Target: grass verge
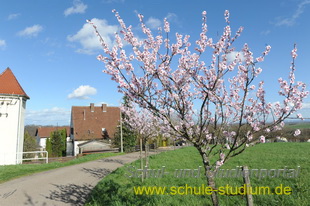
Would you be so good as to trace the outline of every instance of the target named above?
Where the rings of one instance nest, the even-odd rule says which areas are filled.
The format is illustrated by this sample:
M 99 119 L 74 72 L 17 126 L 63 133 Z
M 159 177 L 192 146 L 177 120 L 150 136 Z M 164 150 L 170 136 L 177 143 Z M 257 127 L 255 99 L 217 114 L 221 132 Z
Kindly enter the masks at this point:
M 14 165 L 10 165 L 0 166 L 0 183 L 2 183 L 19 177 L 29 175 L 35 173 L 53 169 L 68 166 L 82 163 L 90 161 L 104 158 L 124 154 L 122 153 L 102 153 L 100 154 L 92 154 L 75 159 L 71 160 L 67 162 L 54 162 L 46 164 L 28 164 Z
M 171 187 L 184 187 L 186 184 L 191 187 L 199 187 L 206 183 L 206 178 L 202 175 L 198 178 L 191 177 L 179 178 L 175 176 L 176 169 L 197 169 L 202 166 L 201 159 L 196 149 L 192 147 L 162 153 L 150 158 L 150 167 L 153 169 L 160 169 L 165 166 L 165 171 L 170 173 L 160 178 L 148 178 L 143 182 L 138 178 L 129 178 L 128 175 L 132 175 L 132 169 L 127 165 L 118 169 L 106 177 L 95 187 L 90 196 L 86 205 L 151 205 L 212 205 L 211 200 L 209 195 L 198 195 L 190 194 L 190 188 L 187 195 L 185 189 L 182 190 L 183 194 L 178 194 L 171 193 Z M 249 148 L 241 154 L 227 162 L 221 169 L 236 169 L 237 166 L 246 165 L 251 169 L 279 169 L 297 169 L 297 165 L 301 168 L 298 177 L 290 178 L 281 176 L 273 178 L 265 178 L 251 177 L 251 187 L 270 187 L 271 192 L 274 193 L 277 186 L 290 187 L 293 193 L 289 195 L 264 194 L 253 196 L 255 205 L 308 205 L 310 201 L 310 183 L 309 179 L 310 165 L 310 143 L 270 143 L 268 144 L 262 144 Z M 239 195 L 219 195 L 220 205 L 246 205 L 246 201 L 245 196 Z M 216 178 L 216 184 L 217 188 L 228 185 L 234 187 L 239 187 L 243 185 L 242 177 L 238 178 L 228 177 Z M 134 194 L 134 187 L 152 186 L 167 187 L 164 193 L 153 190 L 154 193 L 138 195 Z M 139 169 L 139 160 L 129 165 Z M 198 169 L 195 174 L 197 175 Z

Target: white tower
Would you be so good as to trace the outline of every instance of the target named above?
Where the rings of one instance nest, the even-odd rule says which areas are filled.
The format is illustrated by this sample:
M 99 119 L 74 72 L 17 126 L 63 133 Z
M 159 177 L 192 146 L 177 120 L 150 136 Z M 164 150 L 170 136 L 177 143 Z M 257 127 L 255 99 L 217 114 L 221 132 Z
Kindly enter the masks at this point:
M 26 102 L 29 98 L 21 86 L 9 67 L 0 75 L 0 165 L 18 164 L 22 163 L 21 159 L 22 159 L 23 146 L 24 136 L 24 117 L 26 105 Z

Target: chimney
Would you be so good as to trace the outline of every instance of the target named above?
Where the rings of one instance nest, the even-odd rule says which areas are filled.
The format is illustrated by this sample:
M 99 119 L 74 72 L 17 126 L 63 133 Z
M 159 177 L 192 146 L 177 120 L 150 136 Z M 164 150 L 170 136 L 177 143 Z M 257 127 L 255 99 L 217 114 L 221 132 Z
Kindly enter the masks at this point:
M 95 108 L 94 107 L 94 103 L 90 103 L 90 108 L 91 112 L 94 112 Z
M 102 112 L 107 112 L 107 104 L 102 104 Z

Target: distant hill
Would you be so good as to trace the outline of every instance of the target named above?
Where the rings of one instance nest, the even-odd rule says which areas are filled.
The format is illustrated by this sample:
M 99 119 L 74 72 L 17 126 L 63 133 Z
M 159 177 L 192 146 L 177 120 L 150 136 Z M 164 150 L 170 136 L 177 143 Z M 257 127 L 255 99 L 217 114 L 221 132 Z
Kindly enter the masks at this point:
M 287 122 L 285 126 L 292 129 L 310 129 L 310 122 Z

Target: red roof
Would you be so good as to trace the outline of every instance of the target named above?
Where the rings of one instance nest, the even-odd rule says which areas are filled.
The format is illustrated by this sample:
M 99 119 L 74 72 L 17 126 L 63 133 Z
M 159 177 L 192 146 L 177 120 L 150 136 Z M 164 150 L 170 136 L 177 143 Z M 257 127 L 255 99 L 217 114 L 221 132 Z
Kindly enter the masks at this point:
M 40 127 L 37 129 L 36 136 L 40 137 L 41 138 L 49 138 L 52 131 L 53 132 L 59 130 L 61 130 L 66 129 L 67 137 L 71 136 L 70 135 L 70 127 L 68 126 L 63 126 L 61 127 Z
M 10 68 L 8 68 L 1 74 L 0 75 L 0 94 L 11 95 L 18 95 L 23 96 L 28 99 L 29 99 L 29 97 L 25 92 L 14 75 Z

